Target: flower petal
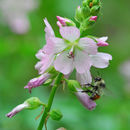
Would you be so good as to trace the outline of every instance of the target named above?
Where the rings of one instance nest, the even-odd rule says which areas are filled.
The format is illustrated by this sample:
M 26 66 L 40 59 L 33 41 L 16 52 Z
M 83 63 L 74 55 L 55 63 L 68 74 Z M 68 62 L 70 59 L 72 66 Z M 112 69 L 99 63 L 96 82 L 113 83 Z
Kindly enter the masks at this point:
M 53 53 L 54 48 L 54 44 L 50 37 L 45 41 L 47 42 L 43 49 L 44 52 L 49 55 L 49 54 L 53 54 L 54 52 Z
M 106 37 L 96 38 L 97 42 L 98 42 L 97 45 L 100 46 L 106 46 L 110 45 L 106 42 L 108 38 L 106 35 Z
M 45 34 L 46 40 L 50 37 L 54 37 L 55 35 L 53 30 L 47 19 L 45 17 L 44 22 L 46 26 L 45 28 L 46 36 Z
M 78 73 L 84 73 L 89 70 L 92 64 L 90 59 L 88 55 L 89 54 L 87 54 L 84 52 L 79 50 L 75 50 L 74 64 L 75 67 Z
M 89 54 L 96 54 L 97 52 L 97 48 L 98 48 L 95 41 L 89 38 L 81 38 L 79 41 L 79 45 L 82 49 L 83 48 L 84 51 Z
M 54 55 L 50 55 L 44 54 L 44 56 L 42 60 L 35 65 L 35 70 L 36 68 L 39 72 L 39 74 L 41 74 L 45 72 L 52 64 L 54 59 Z
M 53 51 L 54 53 L 58 53 L 64 50 L 67 46 L 67 44 L 65 44 L 64 40 L 60 38 L 52 37 L 54 38 L 51 38 L 52 43 L 53 41 L 54 46 Z
M 47 43 L 44 47 L 44 49 L 43 49 L 46 54 L 55 54 L 60 52 L 64 50 L 67 46 L 64 41 L 63 39 L 54 37 L 51 37 L 47 39 Z
M 77 90 L 80 92 L 75 93 L 78 98 L 83 105 L 83 106 L 89 110 L 93 110 L 96 106 L 96 103 L 92 100 L 90 98 L 87 93 L 83 93 L 79 91 L 82 91 L 82 89 L 80 90 L 81 89 Z
M 60 33 L 63 38 L 71 42 L 73 42 L 79 38 L 80 36 L 80 32 L 78 28 L 70 26 L 71 27 L 61 27 L 60 29 Z
M 44 55 L 43 49 L 40 49 L 36 54 L 35 56 L 40 60 L 43 59 L 45 54 Z
M 92 61 L 92 65 L 98 68 L 104 68 L 108 67 L 109 63 L 109 60 L 112 60 L 112 56 L 110 54 L 104 53 L 98 53 L 95 55 L 90 55 L 91 61 Z
M 103 36 L 105 37 L 100 37 L 99 39 L 105 42 L 106 41 L 108 40 L 108 36 Z
M 21 104 L 17 106 L 10 112 L 6 115 L 7 117 L 11 118 L 24 109 L 30 106 L 26 103 L 22 103 L 24 104 Z
M 89 70 L 84 73 L 80 74 L 81 73 L 76 73 L 76 78 L 80 83 L 82 85 L 87 84 L 92 82 L 92 77 L 90 71 Z
M 73 59 L 68 57 L 67 54 L 68 56 L 68 52 L 66 51 L 62 53 L 58 56 L 57 57 L 54 63 L 54 66 L 56 70 L 61 72 L 62 73 L 66 75 L 73 71 L 74 66 L 73 63 Z

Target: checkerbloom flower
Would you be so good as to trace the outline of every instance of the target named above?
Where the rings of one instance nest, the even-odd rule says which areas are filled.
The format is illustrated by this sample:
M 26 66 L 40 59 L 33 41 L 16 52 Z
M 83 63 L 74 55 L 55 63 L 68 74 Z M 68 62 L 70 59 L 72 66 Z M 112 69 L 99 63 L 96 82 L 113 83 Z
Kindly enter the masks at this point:
M 82 84 L 91 83 L 92 79 L 90 71 L 91 66 L 93 66 L 97 68 L 104 68 L 108 67 L 109 63 L 109 60 L 112 60 L 112 56 L 110 54 L 98 52 L 99 41 L 100 42 L 100 46 L 102 46 L 101 43 L 104 42 L 103 46 L 107 45 L 104 43 L 108 39 L 104 38 L 96 38 L 95 40 L 88 37 L 80 37 L 80 31 L 77 27 L 71 26 L 62 26 L 58 29 L 60 33 L 62 38 L 60 38 L 56 37 L 53 30 L 51 26 L 48 22 L 46 18 L 44 21 L 46 25 L 45 29 L 46 35 L 46 44 L 36 55 L 36 57 L 41 60 L 36 64 L 35 68 L 39 71 L 39 74 L 43 74 L 50 66 L 54 66 L 55 69 L 60 72 L 66 75 L 70 74 L 75 68 L 76 70 L 76 76 L 78 81 Z

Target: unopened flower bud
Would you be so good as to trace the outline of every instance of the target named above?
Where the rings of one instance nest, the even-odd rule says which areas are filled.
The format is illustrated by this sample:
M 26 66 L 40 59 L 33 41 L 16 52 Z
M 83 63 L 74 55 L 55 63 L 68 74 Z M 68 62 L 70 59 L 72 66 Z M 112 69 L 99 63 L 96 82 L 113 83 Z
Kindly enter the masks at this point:
M 91 15 L 95 16 L 98 15 L 98 14 L 100 10 L 100 6 L 98 5 L 94 6 L 93 6 L 90 11 L 91 11 Z
M 82 28 L 85 32 L 85 30 L 92 27 L 95 23 L 95 21 L 94 20 L 90 20 L 91 17 L 90 17 L 85 20 L 84 21 L 82 24 Z
M 49 112 L 50 117 L 54 120 L 59 121 L 63 116 L 61 112 L 59 111 L 61 110 L 51 110 L 53 111 Z
M 107 46 L 110 45 L 106 42 L 108 38 L 109 37 L 102 37 L 100 38 L 96 38 L 97 44 L 99 46 Z
M 100 1 L 101 0 L 93 0 L 93 5 L 99 5 Z
M 26 86 L 23 88 L 27 88 L 31 94 L 31 89 L 34 88 L 41 86 L 50 76 L 50 74 L 46 73 L 36 78 L 30 80 Z
M 21 104 L 15 107 L 12 111 L 5 115 L 10 118 L 11 118 L 21 111 L 29 106 L 27 103 L 22 103 L 24 104 Z
M 62 24 L 58 21 L 57 20 L 57 24 L 59 27 L 60 29 L 62 26 Z
M 10 112 L 6 115 L 7 117 L 11 118 L 24 109 L 35 109 L 44 104 L 36 97 L 32 97 L 28 99 L 24 102 L 24 103 L 17 106 Z
M 97 20 L 97 16 L 92 16 L 88 19 L 91 21 L 96 21 Z
M 85 108 L 89 110 L 93 110 L 96 106 L 96 103 L 92 100 L 90 98 L 87 93 L 80 92 L 83 90 L 79 89 L 76 91 L 79 91 L 75 93 L 78 98 Z
M 84 18 L 85 19 L 90 16 L 90 10 L 89 6 L 85 6 L 87 7 L 82 7 L 82 11 Z
M 84 18 L 81 7 L 79 5 L 76 10 L 75 18 L 77 22 L 82 22 Z
M 82 6 L 89 6 L 90 2 L 92 2 L 92 0 L 83 0 L 82 4 L 84 5 Z
M 59 27 L 66 26 L 75 26 L 75 23 L 71 20 L 67 18 L 62 18 L 64 17 L 57 16 L 58 21 L 57 24 Z

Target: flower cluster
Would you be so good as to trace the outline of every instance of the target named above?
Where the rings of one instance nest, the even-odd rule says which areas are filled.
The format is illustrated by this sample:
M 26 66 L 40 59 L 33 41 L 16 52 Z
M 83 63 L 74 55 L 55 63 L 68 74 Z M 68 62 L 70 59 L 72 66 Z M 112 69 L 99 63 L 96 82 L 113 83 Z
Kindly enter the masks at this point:
M 107 37 L 97 38 L 94 40 L 88 37 L 86 37 L 80 38 L 80 30 L 76 27 L 72 26 L 68 26 L 60 27 L 59 31 L 62 37 L 63 38 L 59 38 L 54 35 L 54 30 L 53 32 L 52 28 L 48 22 L 46 18 L 44 21 L 46 25 L 45 31 L 46 33 L 46 44 L 36 55 L 36 57 L 41 60 L 36 64 L 35 68 L 39 71 L 39 74 L 43 74 L 50 66 L 54 66 L 55 69 L 65 75 L 69 75 L 75 68 L 77 73 L 76 75 L 77 79 L 81 84 L 85 84 L 90 83 L 92 82 L 92 78 L 90 72 L 91 65 L 97 68 L 105 68 L 108 66 L 109 62 L 112 58 L 112 56 L 106 53 L 98 52 L 98 47 L 101 46 L 107 46 L 108 44 L 107 42 L 106 44 Z
M 63 38 L 60 38 L 56 37 L 52 28 L 47 19 L 44 19 L 45 25 L 46 25 L 45 29 L 46 35 L 45 33 L 46 40 L 46 44 L 43 48 L 39 50 L 36 56 L 40 61 L 37 63 L 35 67 L 38 71 L 41 76 L 37 78 L 30 80 L 28 84 L 25 88 L 28 88 L 31 93 L 31 89 L 42 85 L 50 76 L 51 75 L 46 72 L 50 67 L 54 67 L 56 71 L 63 73 L 65 75 L 69 75 L 74 71 L 72 70 L 76 69 L 76 77 L 77 81 L 79 81 L 81 85 L 91 83 L 92 81 L 92 77 L 90 71 L 91 67 L 93 66 L 97 68 L 104 68 L 108 67 L 109 63 L 109 60 L 112 60 L 112 56 L 109 54 L 101 52 L 98 52 L 98 47 L 102 46 L 106 46 L 108 45 L 107 41 L 106 43 L 107 37 L 96 38 L 84 37 L 80 37 L 80 30 L 75 26 L 67 26 L 66 22 L 69 22 L 69 20 L 58 16 L 58 22 L 60 25 L 59 31 L 62 37 Z M 89 105 L 87 105 L 87 108 L 90 109 Z M 77 94 L 80 98 L 80 94 Z

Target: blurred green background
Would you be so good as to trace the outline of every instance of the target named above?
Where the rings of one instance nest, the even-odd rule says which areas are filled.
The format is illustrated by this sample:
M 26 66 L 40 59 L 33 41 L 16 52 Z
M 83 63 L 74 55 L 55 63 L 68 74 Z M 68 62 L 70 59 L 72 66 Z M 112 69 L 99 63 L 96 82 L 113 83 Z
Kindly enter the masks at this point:
M 130 90 L 125 92 L 125 87 L 126 81 L 123 75 L 120 74 L 119 69 L 120 64 L 124 62 L 125 60 L 130 59 L 130 8 L 129 9 L 130 1 L 128 0 L 102 0 L 102 5 L 101 14 L 100 18 L 94 28 L 90 29 L 87 33 L 97 36 L 109 36 L 109 41 L 110 46 L 101 48 L 100 51 L 106 52 L 112 54 L 113 58 L 109 67 L 105 69 L 99 69 L 99 72 L 105 80 L 108 88 L 111 90 L 114 96 L 104 96 L 99 100 L 97 102 L 97 107 L 95 110 L 91 111 L 86 110 L 80 103 L 75 96 L 67 91 L 58 90 L 53 104 L 52 108 L 56 108 L 60 109 L 64 116 L 60 122 L 50 120 L 49 118 L 48 123 L 48 130 L 55 130 L 60 127 L 64 127 L 68 130 L 130 130 Z M 36 129 L 40 120 L 41 119 L 35 120 L 35 118 L 40 112 L 42 108 L 36 110 L 30 111 L 22 111 L 16 116 L 11 119 L 5 118 L 5 114 L 9 112 L 12 108 L 21 103 L 28 98 L 32 96 L 38 96 L 42 101 L 47 102 L 50 90 L 50 88 L 44 87 L 40 87 L 32 90 L 32 94 L 30 95 L 27 90 L 23 88 L 31 78 L 38 76 L 36 69 L 35 71 L 34 66 L 38 60 L 35 57 L 36 52 L 45 44 L 44 29 L 45 26 L 42 19 L 46 17 L 52 26 L 55 31 L 56 35 L 58 35 L 58 28 L 56 24 L 56 16 L 58 15 L 64 17 L 73 18 L 75 11 L 76 7 L 81 4 L 81 0 L 40 0 L 38 8 L 31 12 L 30 12 L 28 16 L 30 21 L 31 27 L 27 34 L 20 35 L 13 33 L 7 25 L 0 24 L 0 130 L 36 130 Z

